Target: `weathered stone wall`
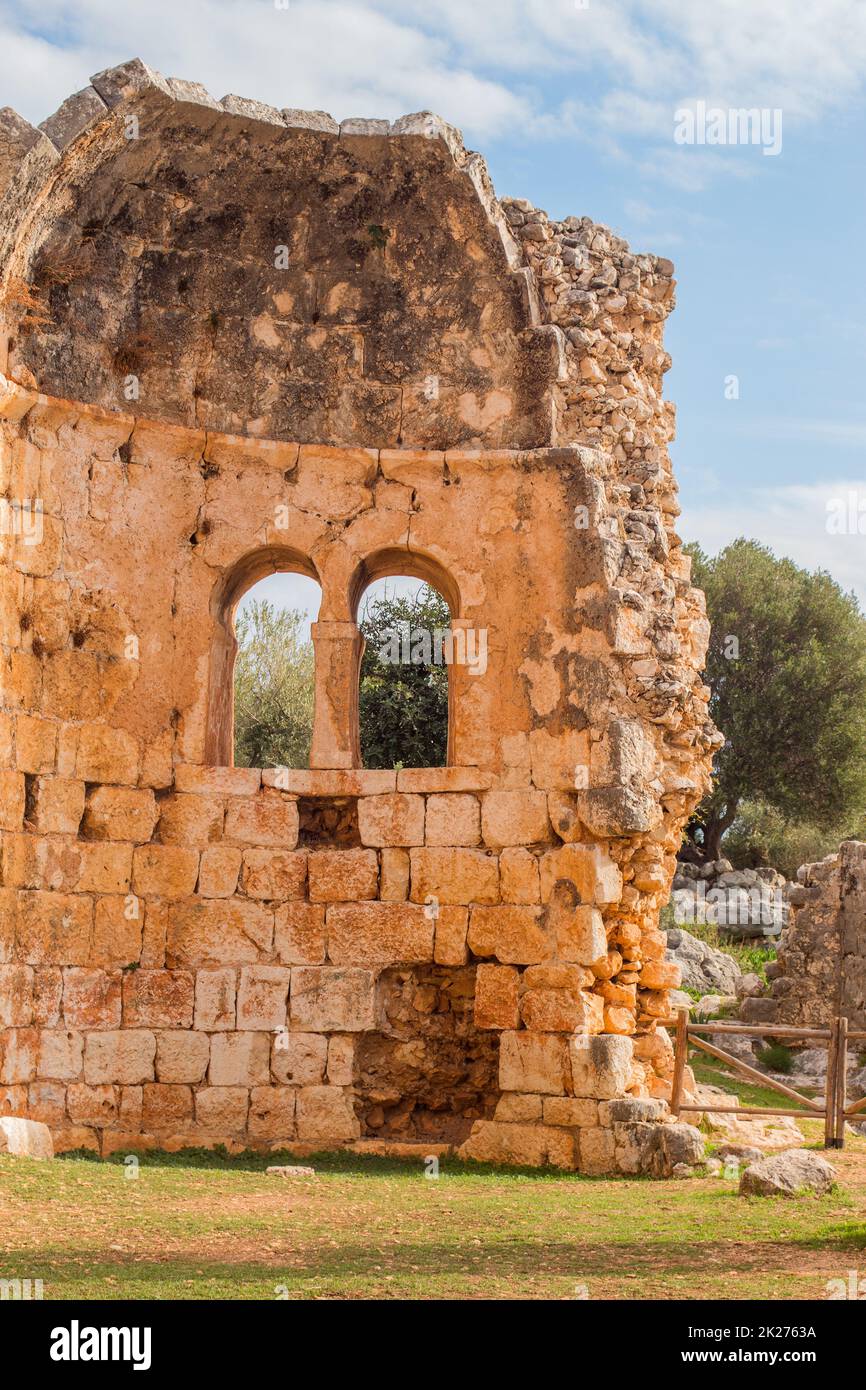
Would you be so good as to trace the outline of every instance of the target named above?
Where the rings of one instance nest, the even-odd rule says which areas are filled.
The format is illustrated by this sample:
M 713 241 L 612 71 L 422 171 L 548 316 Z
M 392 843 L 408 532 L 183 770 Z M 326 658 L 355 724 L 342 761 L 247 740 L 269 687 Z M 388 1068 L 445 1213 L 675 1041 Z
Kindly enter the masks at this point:
M 866 1029 L 866 844 L 850 840 L 842 844 L 838 854 L 820 862 L 803 866 L 798 872 L 798 884 L 789 891 L 791 920 L 783 935 L 769 998 L 749 1001 L 752 1018 L 780 1023 L 825 1026 L 837 1015 L 847 1016 L 852 1029 Z
M 0 132 L 5 373 L 0 382 L 0 493 L 10 505 L 39 498 L 39 540 L 10 523 L 0 537 L 0 1105 L 49 1122 L 61 1143 L 111 1149 L 137 1144 L 458 1143 L 469 1156 L 635 1171 L 653 1162 L 649 1131 L 669 1090 L 670 1044 L 656 1025 L 678 980 L 657 927 L 685 820 L 703 789 L 715 735 L 700 674 L 708 627 L 674 528 L 677 509 L 667 450 L 673 415 L 661 398 L 661 323 L 672 305 L 671 268 L 582 219 L 555 225 L 524 203 L 497 203 L 482 163 L 434 116 L 360 124 L 211 97 L 133 64 L 98 76 L 37 133 L 7 111 Z M 448 768 L 378 772 L 358 766 L 358 597 L 372 577 L 412 573 L 436 583 L 450 605 L 454 631 L 487 632 L 486 669 L 452 665 Z M 233 607 L 254 580 L 277 568 L 319 579 L 314 736 L 309 770 L 231 768 Z M 273 265 L 277 245 L 290 248 L 286 271 Z

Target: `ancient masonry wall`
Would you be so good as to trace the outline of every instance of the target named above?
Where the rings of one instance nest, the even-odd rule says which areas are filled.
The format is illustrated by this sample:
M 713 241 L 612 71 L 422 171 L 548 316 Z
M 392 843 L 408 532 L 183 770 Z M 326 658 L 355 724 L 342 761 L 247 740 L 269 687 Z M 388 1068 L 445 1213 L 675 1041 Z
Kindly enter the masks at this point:
M 750 1001 L 750 1015 L 758 1021 L 825 1026 L 836 1016 L 847 1016 L 851 1029 L 866 1029 L 866 844 L 852 840 L 842 843 L 838 854 L 816 863 L 803 866 L 798 872 L 798 883 L 790 892 L 791 920 L 781 939 L 770 997 Z
M 662 398 L 662 324 L 673 303 L 672 268 L 583 218 L 556 223 L 522 201 L 497 202 L 480 156 L 466 153 L 457 132 L 426 112 L 389 125 L 270 108 L 158 76 L 136 61 L 100 75 L 36 132 L 8 109 L 0 115 L 2 276 L 0 625 L 0 1107 L 47 1121 L 59 1145 L 110 1151 L 145 1145 L 457 1147 L 466 1156 L 597 1170 L 654 1168 L 671 1079 L 667 992 L 680 981 L 657 928 L 684 822 L 702 792 L 717 739 L 700 676 L 708 627 L 674 528 L 678 507 L 667 451 L 674 415 Z M 453 629 L 487 634 L 486 668 L 452 665 L 448 767 L 380 772 L 358 766 L 358 599 L 368 580 L 391 572 L 430 579 L 450 602 Z M 253 581 L 276 569 L 300 570 L 321 582 L 312 763 L 306 771 L 230 767 L 233 606 Z M 20 523 L 26 499 L 39 499 L 38 530 Z

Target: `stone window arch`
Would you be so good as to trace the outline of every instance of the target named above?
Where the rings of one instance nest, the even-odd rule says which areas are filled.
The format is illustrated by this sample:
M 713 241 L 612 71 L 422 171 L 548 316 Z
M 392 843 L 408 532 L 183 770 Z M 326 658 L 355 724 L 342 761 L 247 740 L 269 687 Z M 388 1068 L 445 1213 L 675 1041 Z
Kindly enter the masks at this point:
M 210 613 L 213 626 L 210 666 L 207 724 L 205 744 L 205 764 L 211 766 L 232 766 L 234 762 L 234 671 L 238 648 L 235 626 L 235 614 L 241 598 L 257 583 L 270 574 L 291 572 L 306 576 L 322 586 L 320 576 L 312 560 L 301 552 L 290 547 L 267 546 L 248 553 L 227 571 L 216 586 L 211 598 Z
M 418 579 L 432 588 L 442 597 L 449 609 L 451 631 L 459 630 L 462 623 L 459 587 L 453 577 L 439 561 L 426 554 L 397 548 L 387 548 L 368 556 L 360 563 L 352 576 L 349 589 L 349 610 L 353 616 L 353 624 L 358 634 L 356 669 L 354 677 L 352 709 L 353 733 L 359 766 L 361 762 L 361 742 L 359 689 L 364 642 L 358 626 L 359 607 L 364 594 L 375 581 L 392 577 L 406 577 Z M 443 763 L 447 766 L 452 762 L 455 718 L 459 682 L 454 665 L 447 662 L 448 680 L 447 752 Z

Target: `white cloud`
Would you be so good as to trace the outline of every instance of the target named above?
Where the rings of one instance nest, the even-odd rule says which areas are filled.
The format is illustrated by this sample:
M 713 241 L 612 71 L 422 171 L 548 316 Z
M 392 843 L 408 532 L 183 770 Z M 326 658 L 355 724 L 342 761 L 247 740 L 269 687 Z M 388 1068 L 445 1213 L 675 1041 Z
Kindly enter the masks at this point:
M 95 71 L 137 54 L 165 73 L 202 81 L 219 97 L 230 90 L 280 105 L 323 107 L 337 115 L 395 115 L 425 107 L 436 108 L 478 140 L 505 133 L 549 134 L 561 122 L 566 132 L 659 146 L 644 160 L 644 170 L 691 190 L 703 185 L 711 170 L 734 167 L 723 150 L 673 149 L 673 110 L 696 96 L 722 106 L 782 106 L 787 120 L 817 119 L 861 94 L 866 76 L 866 4 L 861 0 L 815 0 L 793 7 L 790 0 L 616 0 L 591 0 L 584 10 L 569 0 L 460 0 L 295 0 L 284 10 L 268 0 L 155 0 L 145 5 L 118 5 L 115 0 L 50 0 L 0 0 L 0 48 L 5 60 L 1 97 L 32 120 L 41 120 Z M 582 100 L 562 102 L 561 82 L 573 78 Z
M 714 554 L 741 535 L 768 545 L 778 556 L 787 556 L 808 569 L 825 568 L 845 590 L 854 590 L 866 613 L 866 478 L 825 481 L 816 484 L 740 489 L 729 502 L 714 495 L 712 507 L 684 507 L 678 530 L 685 540 L 696 540 L 707 553 Z M 845 519 L 848 528 L 841 535 L 834 526 L 837 513 Z

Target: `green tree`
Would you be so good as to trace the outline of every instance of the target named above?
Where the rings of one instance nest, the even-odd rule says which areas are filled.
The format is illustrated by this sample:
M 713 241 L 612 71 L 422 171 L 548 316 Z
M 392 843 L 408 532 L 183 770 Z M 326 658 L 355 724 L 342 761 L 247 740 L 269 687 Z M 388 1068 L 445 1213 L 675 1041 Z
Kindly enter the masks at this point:
M 304 614 L 296 610 L 278 608 L 267 602 L 253 600 L 239 616 L 236 625 L 238 644 L 234 683 L 235 709 L 235 761 L 238 766 L 295 768 L 308 766 L 313 714 L 314 686 L 314 663 L 312 643 L 300 640 Z
M 445 765 L 447 754 L 448 695 L 448 668 L 443 662 L 436 660 L 435 635 L 450 630 L 450 610 L 437 591 L 424 584 L 413 597 L 387 595 L 367 601 L 359 623 L 366 641 L 361 669 L 360 698 L 361 753 L 365 767 L 384 768 Z
M 726 738 L 715 759 L 713 786 L 689 828 L 692 835 L 701 827 L 706 858 L 718 858 L 722 835 L 734 824 L 742 801 L 760 802 L 778 812 L 786 822 L 808 823 L 819 829 L 831 829 L 862 811 L 866 802 L 866 623 L 853 594 L 845 594 L 825 571 L 808 572 L 756 542 L 740 538 L 712 559 L 691 544 L 694 582 L 705 591 L 712 630 L 705 672 L 712 694 L 709 711 Z

